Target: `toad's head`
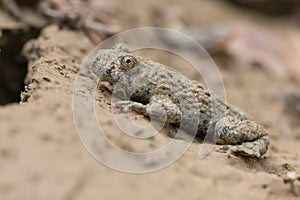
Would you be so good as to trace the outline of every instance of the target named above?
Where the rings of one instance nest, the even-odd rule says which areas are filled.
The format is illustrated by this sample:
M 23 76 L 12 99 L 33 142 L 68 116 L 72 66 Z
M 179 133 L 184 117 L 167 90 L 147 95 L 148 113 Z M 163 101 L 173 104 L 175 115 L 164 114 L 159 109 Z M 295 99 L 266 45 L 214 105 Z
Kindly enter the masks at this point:
M 129 70 L 133 68 L 138 65 L 138 61 L 137 57 L 133 54 L 132 54 L 130 49 L 124 44 L 121 43 L 114 46 L 110 49 L 101 49 L 97 54 L 93 62 L 92 63 L 91 68 L 95 74 L 99 77 L 101 81 L 107 81 L 113 84 L 117 82 L 123 74 L 124 74 Z

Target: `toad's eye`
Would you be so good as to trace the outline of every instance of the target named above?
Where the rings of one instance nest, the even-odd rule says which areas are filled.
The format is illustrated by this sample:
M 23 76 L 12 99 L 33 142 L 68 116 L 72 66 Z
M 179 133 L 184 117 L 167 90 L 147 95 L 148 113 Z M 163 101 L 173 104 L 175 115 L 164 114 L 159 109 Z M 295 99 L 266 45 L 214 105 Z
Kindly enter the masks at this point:
M 121 58 L 121 64 L 125 69 L 129 69 L 134 67 L 135 66 L 137 62 L 135 58 L 131 56 L 125 56 Z

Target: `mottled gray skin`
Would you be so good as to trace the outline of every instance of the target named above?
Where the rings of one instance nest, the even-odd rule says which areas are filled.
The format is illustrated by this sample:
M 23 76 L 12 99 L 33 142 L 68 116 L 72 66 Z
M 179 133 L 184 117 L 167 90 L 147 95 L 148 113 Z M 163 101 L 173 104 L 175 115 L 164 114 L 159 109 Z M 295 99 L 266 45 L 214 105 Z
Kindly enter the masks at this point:
M 94 73 L 99 77 L 101 81 L 107 81 L 115 87 L 114 93 L 121 99 L 118 103 L 116 107 L 123 111 L 133 110 L 146 116 L 159 121 L 160 120 L 166 119 L 166 123 L 177 126 L 183 124 L 183 129 L 188 133 L 196 122 L 196 131 L 198 136 L 202 137 L 206 134 L 213 134 L 211 138 L 220 145 L 218 150 L 227 151 L 236 156 L 245 156 L 260 157 L 267 152 L 269 141 L 269 137 L 267 132 L 262 126 L 257 124 L 246 116 L 232 109 L 229 105 L 222 101 L 212 92 L 204 88 L 199 82 L 188 79 L 179 73 L 163 65 L 132 53 L 130 49 L 124 44 L 118 44 L 110 49 L 100 50 L 93 62 L 91 67 Z

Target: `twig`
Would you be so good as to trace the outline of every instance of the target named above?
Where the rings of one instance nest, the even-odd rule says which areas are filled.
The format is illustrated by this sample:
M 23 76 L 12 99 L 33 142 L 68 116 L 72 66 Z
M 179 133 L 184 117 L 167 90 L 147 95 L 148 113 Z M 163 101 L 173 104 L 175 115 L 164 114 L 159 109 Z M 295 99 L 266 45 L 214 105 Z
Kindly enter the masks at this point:
M 17 4 L 15 1 L 16 0 L 1 0 L 1 2 L 4 8 L 5 7 L 8 11 L 8 13 L 9 11 L 11 15 L 17 19 L 22 19 L 22 13 Z

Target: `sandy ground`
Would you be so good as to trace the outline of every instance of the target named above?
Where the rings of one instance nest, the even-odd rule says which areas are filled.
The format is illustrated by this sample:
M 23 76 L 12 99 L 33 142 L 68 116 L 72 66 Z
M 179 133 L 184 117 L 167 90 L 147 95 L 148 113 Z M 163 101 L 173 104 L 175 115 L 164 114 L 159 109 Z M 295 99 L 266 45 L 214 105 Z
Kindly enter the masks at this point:
M 259 68 L 238 67 L 234 62 L 224 63 L 222 58 L 215 58 L 224 80 L 228 102 L 243 110 L 269 130 L 271 142 L 270 148 L 265 157 L 259 159 L 253 158 L 240 158 L 213 151 L 206 159 L 198 159 L 199 143 L 195 142 L 187 152 L 172 165 L 156 172 L 138 175 L 122 173 L 102 165 L 87 152 L 81 143 L 76 131 L 73 119 L 72 108 L 73 83 L 81 63 L 93 46 L 82 33 L 66 30 L 60 30 L 53 24 L 43 30 L 38 39 L 28 42 L 23 49 L 29 61 L 28 72 L 25 82 L 29 90 L 22 94 L 23 102 L 0 107 L 0 199 L 191 199 L 299 199 L 290 190 L 289 185 L 283 183 L 283 179 L 290 170 L 300 173 L 300 136 L 299 118 L 285 111 L 281 98 L 285 91 L 297 89 L 297 84 L 291 80 L 278 80 L 271 77 Z M 250 12 L 237 9 L 219 1 L 177 1 L 176 5 L 182 8 L 184 20 L 195 26 L 210 25 L 208 24 L 241 21 L 255 23 L 283 34 L 282 27 L 286 27 L 286 32 L 294 30 L 293 26 L 279 19 L 257 15 L 253 16 Z M 123 1 L 121 6 L 117 0 L 108 2 L 114 17 L 125 27 L 129 28 L 156 25 L 155 13 L 169 7 L 172 1 Z M 122 135 L 114 125 L 110 113 L 109 101 L 106 94 L 99 92 L 97 96 L 96 111 L 107 132 L 109 138 L 118 145 L 128 149 L 136 150 L 146 143 L 138 144 Z M 168 136 L 163 136 L 153 142 L 164 142 L 168 140 Z M 137 119 L 142 121 L 147 119 Z

